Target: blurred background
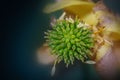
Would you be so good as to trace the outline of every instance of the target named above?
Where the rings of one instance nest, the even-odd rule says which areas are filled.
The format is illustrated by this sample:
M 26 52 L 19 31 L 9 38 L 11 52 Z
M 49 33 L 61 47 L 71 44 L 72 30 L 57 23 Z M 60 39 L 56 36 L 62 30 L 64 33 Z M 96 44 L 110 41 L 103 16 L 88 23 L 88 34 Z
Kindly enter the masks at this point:
M 52 78 L 50 74 L 52 67 L 52 65 L 43 65 L 39 64 L 36 58 L 36 51 L 45 41 L 44 36 L 44 32 L 48 29 L 49 29 L 50 24 L 51 16 L 60 16 L 61 12 L 62 11 L 50 14 L 46 14 L 42 12 L 42 11 L 46 4 L 53 2 L 55 0 L 14 0 L 10 1 L 4 1 L 4 3 L 2 7 L 4 8 L 5 15 L 3 21 L 5 21 L 3 24 L 7 25 L 7 27 L 2 26 L 1 32 L 3 32 L 2 38 L 5 39 L 4 42 L 1 42 L 2 46 L 2 50 L 3 50 L 5 54 L 4 55 L 2 58 L 2 64 L 1 68 L 3 72 L 2 73 L 2 79 L 0 80 L 101 80 L 94 69 L 93 65 L 84 64 L 77 62 L 76 63 L 76 64 L 71 66 L 67 69 L 63 63 L 62 62 L 56 66 L 57 68 L 57 74 L 53 77 Z M 120 7 L 119 9 L 120 1 L 118 0 L 104 0 L 105 4 L 116 13 L 120 13 Z

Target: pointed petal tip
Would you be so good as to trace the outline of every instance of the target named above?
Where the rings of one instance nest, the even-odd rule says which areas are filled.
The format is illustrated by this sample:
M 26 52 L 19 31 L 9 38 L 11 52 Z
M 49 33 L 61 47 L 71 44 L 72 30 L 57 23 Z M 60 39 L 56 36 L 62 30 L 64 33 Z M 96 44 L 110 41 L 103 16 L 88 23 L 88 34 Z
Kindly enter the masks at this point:
M 87 60 L 86 62 L 85 60 L 85 63 L 90 64 L 96 64 L 96 62 L 91 60 Z

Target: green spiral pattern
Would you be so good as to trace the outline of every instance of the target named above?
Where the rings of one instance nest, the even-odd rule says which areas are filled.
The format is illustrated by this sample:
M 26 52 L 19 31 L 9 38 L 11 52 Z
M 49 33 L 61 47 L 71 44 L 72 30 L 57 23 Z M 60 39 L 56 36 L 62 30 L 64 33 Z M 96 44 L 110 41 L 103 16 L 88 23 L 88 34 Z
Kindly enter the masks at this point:
M 73 64 L 73 61 L 74 63 L 75 59 L 77 59 L 83 62 L 88 59 L 89 59 L 90 56 L 92 56 L 91 48 L 92 49 L 94 45 L 94 38 L 92 36 L 93 33 L 91 29 L 90 31 L 90 28 L 86 27 L 84 23 L 79 21 L 79 20 L 76 19 L 73 23 L 69 22 L 68 20 L 64 20 L 58 21 L 56 23 L 50 31 L 49 29 L 47 33 L 46 31 L 46 36 L 48 44 L 52 51 L 52 54 L 56 55 L 58 60 L 62 61 L 63 60 L 66 65 Z M 82 24 L 81 27 L 78 27 L 79 24 Z

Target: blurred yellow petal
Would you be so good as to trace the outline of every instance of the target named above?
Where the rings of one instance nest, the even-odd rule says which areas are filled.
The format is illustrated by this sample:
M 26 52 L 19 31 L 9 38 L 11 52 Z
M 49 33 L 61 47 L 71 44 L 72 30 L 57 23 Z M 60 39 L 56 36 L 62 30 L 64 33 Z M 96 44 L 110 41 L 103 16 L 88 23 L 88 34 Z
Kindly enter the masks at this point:
M 50 4 L 45 7 L 44 12 L 46 13 L 50 13 L 64 8 L 75 5 L 82 5 L 91 7 L 94 6 L 94 3 L 85 1 L 77 0 L 62 0 L 62 1 L 54 3 L 55 4 Z M 82 9 L 83 11 L 85 10 L 83 9 Z
M 109 34 L 108 35 L 111 39 L 115 41 L 119 41 L 120 39 L 120 23 L 117 23 L 117 22 L 111 25 L 113 26 L 106 29 L 108 30 L 106 30 Z
M 83 16 L 82 20 L 86 22 L 88 24 L 92 25 L 96 25 L 98 22 L 98 20 L 93 12 L 92 12 L 88 14 L 84 16 Z M 91 21 L 91 19 L 92 19 L 92 20 Z
M 95 13 L 97 17 L 100 21 L 102 25 L 106 27 L 104 34 L 108 36 L 109 36 L 109 38 L 115 41 L 120 40 L 120 19 L 116 19 L 119 17 L 120 18 L 119 16 L 116 16 L 111 13 L 112 12 L 104 11 L 98 11 Z
M 65 9 L 63 10 L 68 14 L 72 16 L 76 16 L 80 18 L 82 20 L 91 25 L 95 25 L 99 22 L 98 21 L 95 15 L 92 11 L 93 8 L 95 4 L 91 2 L 86 1 L 84 0 L 85 1 L 81 0 L 63 0 L 61 1 L 47 6 L 44 10 L 45 13 L 50 13 L 61 9 Z
M 92 25 L 96 25 L 98 22 L 98 18 L 97 20 L 96 16 L 92 11 L 94 5 L 86 5 L 88 6 L 84 5 L 75 5 L 71 6 L 64 8 L 65 12 L 68 14 L 79 17 L 80 19 L 84 21 L 88 24 Z M 92 19 L 92 20 L 91 21 L 91 19 Z
M 110 44 L 106 42 L 105 43 L 103 46 L 101 46 L 100 50 L 99 48 L 96 54 L 96 61 L 102 60 L 100 59 L 102 58 L 106 55 L 105 54 L 111 51 L 111 44 Z
M 75 5 L 64 8 L 64 9 L 67 14 L 79 17 L 80 19 L 91 25 L 95 25 L 99 22 L 98 21 L 95 14 L 92 12 L 92 10 L 94 6 L 94 3 L 92 6 L 91 2 L 89 5 Z

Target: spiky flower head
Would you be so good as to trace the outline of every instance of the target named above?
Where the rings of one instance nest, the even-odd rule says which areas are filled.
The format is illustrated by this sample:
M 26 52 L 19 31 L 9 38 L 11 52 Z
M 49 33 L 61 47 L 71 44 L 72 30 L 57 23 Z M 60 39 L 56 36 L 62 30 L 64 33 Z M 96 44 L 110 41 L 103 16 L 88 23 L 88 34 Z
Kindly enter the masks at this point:
M 47 33 L 46 31 L 46 36 L 48 43 L 49 47 L 51 48 L 52 54 L 57 56 L 57 59 L 58 61 L 62 61 L 63 60 L 66 65 L 73 64 L 73 61 L 74 63 L 75 59 L 77 59 L 83 62 L 88 59 L 89 59 L 89 58 L 92 54 L 92 52 L 91 51 L 94 45 L 94 38 L 92 36 L 93 32 L 92 31 L 89 27 L 89 26 L 77 19 L 73 20 L 72 18 L 67 18 L 63 20 L 58 20 L 51 30 L 50 29 Z

